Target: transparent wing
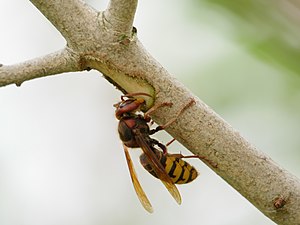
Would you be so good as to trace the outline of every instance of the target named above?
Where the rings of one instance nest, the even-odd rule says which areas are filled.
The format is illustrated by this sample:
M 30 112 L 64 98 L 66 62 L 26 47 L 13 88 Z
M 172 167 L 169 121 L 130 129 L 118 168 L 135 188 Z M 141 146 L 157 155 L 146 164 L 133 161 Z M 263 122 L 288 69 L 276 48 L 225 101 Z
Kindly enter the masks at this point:
M 145 140 L 145 139 L 142 134 L 136 134 L 135 137 L 138 144 L 142 149 L 146 156 L 148 157 L 149 161 L 152 165 L 151 165 L 158 177 L 162 182 L 165 186 L 169 192 L 179 205 L 180 203 L 181 205 L 181 197 L 179 192 L 173 181 L 171 179 L 158 159 L 154 152 Z
M 128 151 L 128 148 L 124 145 L 123 145 L 127 163 L 134 188 L 139 199 L 144 208 L 150 213 L 154 212 L 151 204 L 145 193 L 142 188 L 137 177 L 130 155 Z

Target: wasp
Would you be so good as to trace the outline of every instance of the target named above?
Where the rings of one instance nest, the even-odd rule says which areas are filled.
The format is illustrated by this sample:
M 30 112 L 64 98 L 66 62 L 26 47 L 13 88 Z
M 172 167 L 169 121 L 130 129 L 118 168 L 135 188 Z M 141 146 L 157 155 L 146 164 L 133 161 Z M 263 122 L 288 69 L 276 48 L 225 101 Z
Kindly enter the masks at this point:
M 182 158 L 198 158 L 200 157 L 195 155 L 189 156 L 184 156 L 180 154 L 168 154 L 166 145 L 149 136 L 159 131 L 164 129 L 176 120 L 179 115 L 190 105 L 194 102 L 194 100 L 181 109 L 173 120 L 162 126 L 159 126 L 154 129 L 150 129 L 149 123 L 151 123 L 151 119 L 148 113 L 151 113 L 159 107 L 165 105 L 170 105 L 170 103 L 164 103 L 156 107 L 152 108 L 143 115 L 139 114 L 146 101 L 142 98 L 135 98 L 134 96 L 150 95 L 143 93 L 135 93 L 122 96 L 120 102 L 114 105 L 116 118 L 119 120 L 118 131 L 120 138 L 123 143 L 124 151 L 130 174 L 133 185 L 139 199 L 144 208 L 149 212 L 153 212 L 152 206 L 144 191 L 141 186 L 136 174 L 128 149 L 129 148 L 142 148 L 143 153 L 140 157 L 140 161 L 143 167 L 151 174 L 162 182 L 178 204 L 181 204 L 181 196 L 175 184 L 184 184 L 193 181 L 198 175 L 197 170 Z
M 166 154 L 161 151 L 160 151 L 155 148 L 152 149 L 162 165 L 174 184 L 186 184 L 191 182 L 197 178 L 198 174 L 197 170 L 195 168 L 181 158 L 196 157 L 198 157 L 193 155 L 191 156 L 184 156 L 181 154 L 170 154 L 168 153 Z M 157 178 L 159 178 L 152 166 L 148 158 L 144 153 L 140 155 L 140 162 L 145 169 L 152 175 Z

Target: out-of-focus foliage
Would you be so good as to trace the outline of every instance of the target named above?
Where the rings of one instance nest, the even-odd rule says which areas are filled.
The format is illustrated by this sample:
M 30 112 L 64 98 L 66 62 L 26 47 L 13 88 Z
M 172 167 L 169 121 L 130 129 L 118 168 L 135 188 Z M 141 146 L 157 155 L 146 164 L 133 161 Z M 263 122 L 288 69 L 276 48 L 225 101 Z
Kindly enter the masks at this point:
M 0 89 L 0 134 L 1 138 L 0 149 L 0 224 L 7 225 L 21 224 L 40 225 L 62 224 L 66 225 L 131 224 L 147 225 L 152 224 L 192 225 L 197 224 L 213 225 L 258 224 L 270 225 L 274 224 L 201 162 L 191 159 L 190 161 L 200 172 L 199 178 L 189 185 L 179 187 L 184 203 L 178 207 L 160 182 L 149 175 L 138 163 L 140 151 L 131 151 L 141 183 L 155 208 L 155 213 L 149 216 L 140 205 L 132 186 L 122 148 L 116 129 L 117 125 L 112 104 L 119 100 L 120 93 L 95 71 L 43 78 L 26 82 L 19 88 L 12 85 Z M 286 169 L 299 176 L 300 141 L 299 137 L 300 117 L 300 76 L 291 75 L 299 72 L 297 56 L 299 51 L 296 7 L 285 8 L 292 2 L 272 0 L 240 1 L 192 0 L 140 1 L 134 23 L 138 30 L 138 37 L 150 53 L 166 68 L 250 141 Z M 0 36 L 0 63 L 12 64 L 52 52 L 65 46 L 65 41 L 44 16 L 28 1 L 0 1 L 0 17 L 3 31 Z M 176 142 L 169 147 L 169 151 L 175 153 L 181 152 L 190 154 Z M 108 1 L 90 0 L 95 9 L 105 9 Z M 164 131 L 155 136 L 164 143 L 171 139 Z M 257 56 L 271 60 L 267 63 Z
M 300 41 L 300 2 L 296 0 L 258 0 L 254 1 L 244 0 L 237 1 L 219 0 L 202 0 L 204 1 L 195 0 L 195 3 L 200 7 L 205 3 L 209 6 L 214 8 L 217 10 L 223 10 L 222 15 L 232 23 L 232 36 L 242 43 L 252 52 L 263 59 L 279 65 L 300 75 Z
M 300 25 L 300 11 L 296 2 L 288 1 L 271 1 L 267 0 L 257 1 L 194 0 L 186 14 L 195 30 L 215 29 L 215 33 L 211 39 L 199 39 L 199 43 L 193 46 L 200 52 L 205 52 L 206 58 L 198 58 L 198 63 L 191 64 L 185 72 L 184 82 L 192 91 L 209 105 L 226 120 L 238 130 L 251 142 L 274 159 L 278 163 L 296 175 L 299 175 L 299 151 L 300 143 L 299 139 L 300 111 Z M 220 48 L 216 38 L 229 41 Z M 219 51 L 212 60 L 207 60 L 215 50 Z

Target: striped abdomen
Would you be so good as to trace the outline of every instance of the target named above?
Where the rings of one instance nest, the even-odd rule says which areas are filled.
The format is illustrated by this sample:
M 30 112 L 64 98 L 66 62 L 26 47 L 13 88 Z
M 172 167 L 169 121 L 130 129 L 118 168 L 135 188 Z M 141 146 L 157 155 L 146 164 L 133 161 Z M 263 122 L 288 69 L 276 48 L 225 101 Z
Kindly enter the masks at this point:
M 198 175 L 198 173 L 195 168 L 188 163 L 181 158 L 183 157 L 178 157 L 178 154 L 169 154 L 165 155 L 160 151 L 156 149 L 154 149 L 155 153 L 157 156 L 160 162 L 171 179 L 175 184 L 185 184 L 190 182 L 194 180 Z M 144 168 L 151 174 L 155 177 L 158 178 L 158 177 L 153 169 L 149 163 L 147 156 L 143 153 L 140 157 L 140 161 Z

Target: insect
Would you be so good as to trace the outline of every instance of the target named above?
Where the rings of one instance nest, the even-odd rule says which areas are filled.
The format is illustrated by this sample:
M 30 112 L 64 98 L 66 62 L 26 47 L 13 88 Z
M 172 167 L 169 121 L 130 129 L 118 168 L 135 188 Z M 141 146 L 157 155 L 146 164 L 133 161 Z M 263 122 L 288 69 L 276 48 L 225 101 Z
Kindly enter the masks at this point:
M 197 178 L 198 174 L 197 170 L 195 168 L 181 158 L 193 158 L 198 157 L 193 155 L 191 156 L 184 156 L 180 154 L 168 154 L 170 153 L 165 154 L 161 151 L 160 151 L 155 148 L 151 149 L 153 150 L 160 162 L 163 166 L 168 175 L 171 179 L 174 184 L 186 184 L 191 182 Z M 140 162 L 145 169 L 156 178 L 159 178 L 148 159 L 146 155 L 143 153 L 140 157 Z
M 148 124 L 151 120 L 147 112 L 144 116 L 138 113 L 145 102 L 144 98 L 133 98 L 137 95 L 150 95 L 143 93 L 134 93 L 136 94 L 125 95 L 121 97 L 121 102 L 114 105 L 116 118 L 119 120 L 118 129 L 120 138 L 123 143 L 124 150 L 129 170 L 134 188 L 141 203 L 146 210 L 151 213 L 153 210 L 152 206 L 141 186 L 138 179 L 129 153 L 128 148 L 142 148 L 143 153 L 140 157 L 140 161 L 143 166 L 148 172 L 162 181 L 162 182 L 178 204 L 181 204 L 181 196 L 175 184 L 179 184 L 188 183 L 194 180 L 198 174 L 196 170 L 182 158 L 200 158 L 197 156 L 184 156 L 180 154 L 168 154 L 166 146 L 150 136 L 174 122 L 176 119 L 193 101 L 181 109 L 174 119 L 163 126 L 159 126 L 151 130 Z M 170 105 L 167 103 L 162 103 L 161 105 Z M 149 110 L 153 112 L 153 107 Z

